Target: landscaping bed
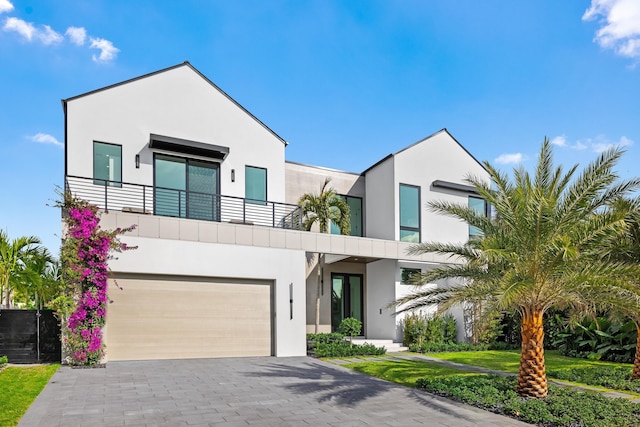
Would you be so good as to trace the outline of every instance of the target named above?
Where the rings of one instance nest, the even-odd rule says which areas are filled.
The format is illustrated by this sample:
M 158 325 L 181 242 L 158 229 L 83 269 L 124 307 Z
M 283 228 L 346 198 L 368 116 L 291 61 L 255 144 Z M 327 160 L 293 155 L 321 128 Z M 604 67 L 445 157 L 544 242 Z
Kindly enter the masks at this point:
M 318 334 L 307 334 L 307 355 L 315 357 L 340 357 L 363 356 L 372 356 L 383 355 L 386 353 L 386 349 L 382 347 L 377 347 L 371 344 L 357 345 L 352 345 L 348 339 L 343 335 L 339 333 L 331 333 L 329 334 L 322 333 Z

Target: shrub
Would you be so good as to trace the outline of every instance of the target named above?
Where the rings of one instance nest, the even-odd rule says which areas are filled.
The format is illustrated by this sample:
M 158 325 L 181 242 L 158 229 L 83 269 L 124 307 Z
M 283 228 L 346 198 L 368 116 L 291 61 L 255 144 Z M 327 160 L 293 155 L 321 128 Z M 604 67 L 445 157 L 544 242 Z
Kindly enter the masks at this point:
M 595 319 L 588 318 L 579 322 L 573 327 L 565 326 L 552 336 L 550 341 L 551 347 L 557 348 L 561 354 L 572 357 L 586 358 L 593 360 L 603 360 L 615 362 L 632 363 L 635 353 L 637 334 L 637 329 L 632 321 L 618 322 L 612 322 L 602 316 Z
M 0 356 L 0 369 L 4 367 L 4 366 L 8 364 L 8 357 L 4 355 L 2 356 Z
M 355 318 L 349 317 L 343 319 L 340 324 L 338 328 L 339 333 L 349 337 L 351 342 L 353 337 L 360 335 L 362 328 L 362 322 Z
M 315 343 L 326 343 L 342 341 L 344 339 L 344 335 L 337 333 L 319 333 L 317 334 L 307 334 L 307 341 Z
M 413 352 L 423 353 L 446 352 L 475 351 L 483 351 L 488 350 L 488 344 L 480 344 L 476 345 L 465 343 L 439 343 L 425 342 L 421 345 L 413 344 L 409 346 L 409 350 Z
M 384 355 L 387 350 L 383 347 L 377 347 L 372 344 L 356 345 L 352 346 L 350 343 L 342 341 L 343 342 L 321 343 L 317 343 L 315 347 L 315 355 L 318 357 L 346 357 L 355 356 L 378 355 Z
M 410 313 L 403 319 L 404 345 L 409 346 L 417 344 L 419 346 L 426 342 L 433 343 L 442 343 L 455 344 L 457 335 L 455 318 L 451 315 L 437 316 L 432 317 L 419 313 Z
M 427 317 L 421 313 L 408 313 L 403 320 L 403 332 L 404 336 L 403 341 L 404 345 L 408 346 L 417 345 L 422 345 L 427 329 Z
M 609 398 L 593 392 L 582 392 L 574 389 L 550 386 L 547 398 L 541 399 L 520 398 L 515 392 L 515 377 L 503 377 L 486 375 L 476 376 L 457 376 L 434 378 L 422 378 L 417 380 L 416 386 L 430 392 L 459 400 L 472 405 L 514 417 L 533 424 L 562 427 L 585 426 L 602 427 L 638 425 L 630 420 L 637 420 L 640 415 L 640 406 L 624 399 Z
M 573 368 L 557 370 L 550 370 L 546 373 L 552 377 L 559 379 L 591 385 L 600 386 L 618 390 L 627 390 L 640 392 L 640 380 L 631 380 L 631 368 L 619 366 L 596 366 L 598 367 L 578 368 Z

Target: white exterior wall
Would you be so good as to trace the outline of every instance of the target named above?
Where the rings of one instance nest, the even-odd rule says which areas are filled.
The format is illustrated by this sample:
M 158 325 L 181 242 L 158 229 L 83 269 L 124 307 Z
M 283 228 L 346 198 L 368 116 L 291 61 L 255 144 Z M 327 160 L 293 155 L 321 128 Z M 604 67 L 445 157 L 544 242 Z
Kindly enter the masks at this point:
M 244 175 L 245 165 L 267 168 L 267 200 L 283 203 L 285 198 L 284 169 L 284 143 L 187 65 L 186 65 L 67 101 L 67 174 L 93 178 L 93 141 L 122 145 L 122 181 L 149 185 L 153 185 L 153 152 L 148 147 L 150 133 L 228 147 L 229 155 L 220 163 L 220 194 L 244 198 L 245 186 Z M 135 154 L 140 154 L 140 169 L 135 168 Z M 235 182 L 231 182 L 231 169 L 235 169 Z
M 372 339 L 396 339 L 396 320 L 393 314 L 393 310 L 387 309 L 388 304 L 395 300 L 396 296 L 395 294 L 396 290 L 393 285 L 395 281 L 397 260 L 380 260 L 366 264 L 366 271 L 367 279 L 365 289 L 366 300 L 365 301 L 365 309 L 367 322 L 365 326 L 366 337 Z
M 236 279 L 241 278 L 267 280 L 273 281 L 275 285 L 274 298 L 274 325 L 275 355 L 279 357 L 306 355 L 305 326 L 305 251 L 231 245 L 126 236 L 122 239 L 129 245 L 137 245 L 138 249 L 125 252 L 109 263 L 113 272 L 124 273 L 208 277 Z M 289 283 L 294 283 L 293 293 L 294 307 L 293 319 L 290 319 L 289 290 Z
M 395 240 L 399 239 L 399 184 L 406 184 L 420 186 L 421 218 L 421 241 L 460 242 L 466 242 L 469 236 L 467 223 L 439 214 L 429 211 L 426 205 L 430 200 L 438 200 L 467 205 L 469 193 L 437 189 L 432 187 L 433 181 L 439 180 L 468 185 L 462 180 L 470 174 L 488 179 L 488 174 L 480 164 L 471 156 L 445 131 L 441 131 L 433 136 L 406 149 L 394 155 L 395 161 L 394 188 L 395 224 Z
M 322 186 L 326 178 L 330 178 L 330 185 L 338 194 L 364 198 L 365 196 L 365 184 L 364 177 L 359 174 L 341 171 L 314 166 L 298 164 L 299 163 L 285 162 L 285 169 L 286 195 L 285 203 L 297 204 L 300 197 L 306 193 L 319 193 Z
M 366 219 L 365 234 L 367 237 L 390 240 L 397 240 L 399 221 L 396 217 L 397 207 L 397 191 L 394 187 L 396 180 L 394 179 L 395 173 L 393 156 L 367 172 L 365 176 L 366 180 L 366 198 L 365 205 Z

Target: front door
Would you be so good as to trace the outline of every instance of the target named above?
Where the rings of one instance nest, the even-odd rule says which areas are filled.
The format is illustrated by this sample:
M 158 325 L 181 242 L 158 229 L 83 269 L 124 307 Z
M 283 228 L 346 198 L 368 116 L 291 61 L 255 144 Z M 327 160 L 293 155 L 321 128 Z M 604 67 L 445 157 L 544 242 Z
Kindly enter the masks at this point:
M 356 274 L 332 273 L 332 331 L 336 332 L 343 318 L 352 317 L 357 319 L 364 323 L 363 314 L 363 275 Z M 362 329 L 358 335 L 362 335 Z

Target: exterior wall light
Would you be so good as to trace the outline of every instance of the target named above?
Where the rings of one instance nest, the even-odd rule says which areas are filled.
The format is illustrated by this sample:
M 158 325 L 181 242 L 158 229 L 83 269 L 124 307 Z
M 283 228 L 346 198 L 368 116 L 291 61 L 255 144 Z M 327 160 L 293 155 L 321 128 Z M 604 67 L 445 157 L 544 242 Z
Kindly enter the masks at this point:
M 235 169 L 231 169 L 231 182 L 235 182 Z
M 135 165 L 136 169 L 139 169 L 140 165 L 140 156 L 141 155 L 137 154 L 135 156 Z

